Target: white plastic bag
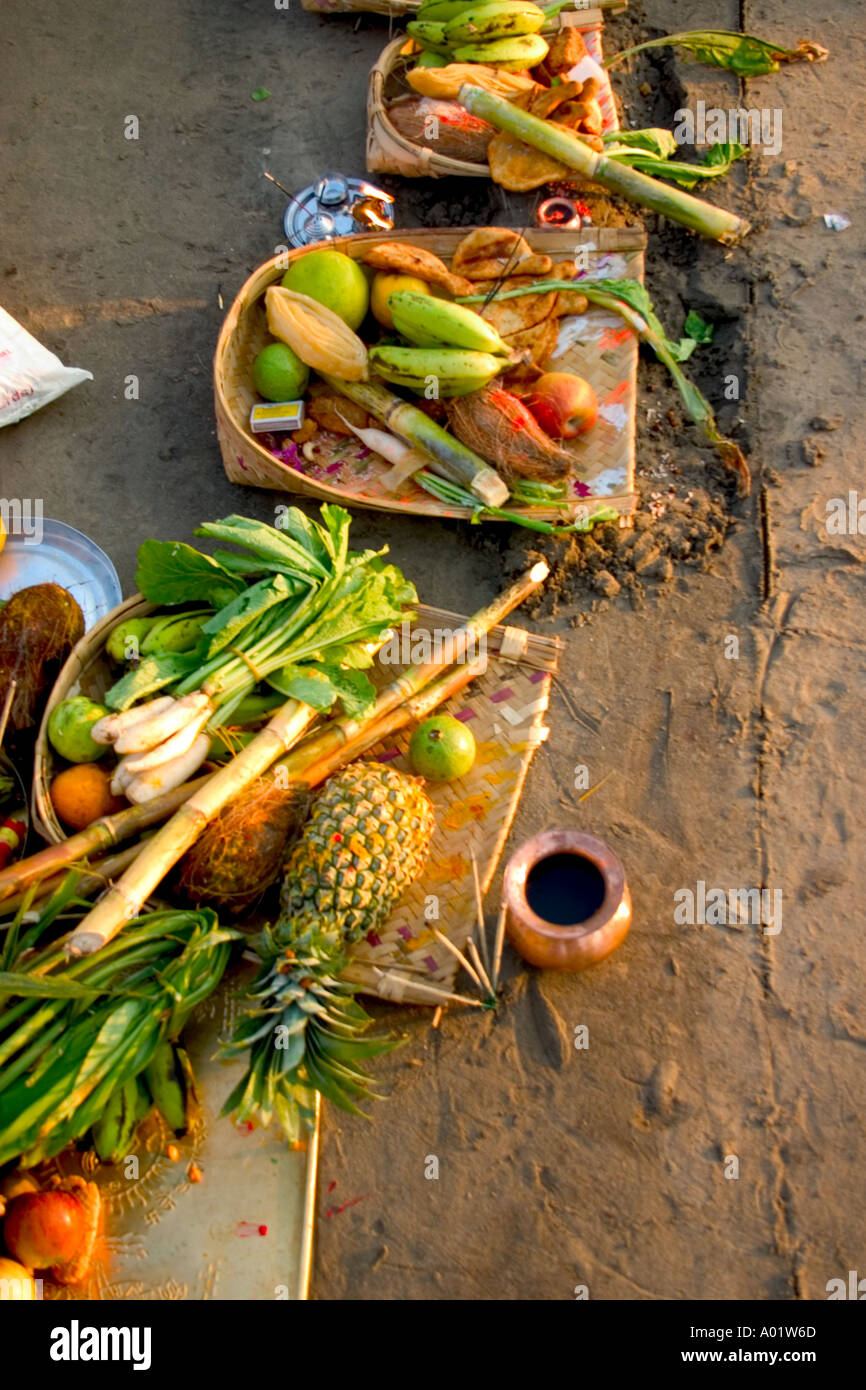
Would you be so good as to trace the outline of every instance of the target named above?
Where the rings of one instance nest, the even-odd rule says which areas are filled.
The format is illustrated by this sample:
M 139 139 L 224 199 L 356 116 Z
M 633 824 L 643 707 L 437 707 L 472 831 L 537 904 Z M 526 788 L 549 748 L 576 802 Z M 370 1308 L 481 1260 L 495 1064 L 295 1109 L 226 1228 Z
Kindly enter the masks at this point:
M 57 356 L 44 347 L 0 306 L 0 427 L 20 421 L 80 383 L 92 379 L 92 374 L 82 369 L 65 367 Z

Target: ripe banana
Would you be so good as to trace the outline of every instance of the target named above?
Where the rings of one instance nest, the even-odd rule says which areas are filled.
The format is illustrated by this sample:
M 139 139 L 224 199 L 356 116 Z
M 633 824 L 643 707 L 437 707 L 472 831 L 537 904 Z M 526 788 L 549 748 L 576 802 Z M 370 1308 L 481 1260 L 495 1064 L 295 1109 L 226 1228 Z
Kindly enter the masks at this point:
M 190 1126 L 188 1110 L 189 1092 L 183 1068 L 179 1063 L 173 1045 L 167 1041 L 162 1041 L 144 1071 L 144 1079 L 155 1104 L 169 1127 L 178 1135 L 185 1134 Z
M 477 6 L 478 0 L 424 0 L 416 12 L 416 18 L 420 21 L 430 21 L 446 23 L 456 16 Z
M 521 71 L 535 66 L 544 60 L 549 50 L 546 41 L 537 33 L 509 38 L 503 38 L 486 43 L 470 44 L 453 49 L 454 57 L 458 62 L 469 62 L 474 61 L 512 71 Z
M 431 399 L 462 396 L 481 389 L 506 366 L 502 359 L 487 353 L 458 348 L 447 348 L 380 346 L 370 350 L 370 366 L 375 373 L 390 382 L 407 387 L 419 394 Z
M 485 42 L 501 38 L 535 34 L 540 30 L 546 19 L 544 12 L 536 5 L 526 0 L 490 0 L 490 3 L 479 4 L 445 23 L 445 41 L 452 46 L 466 42 Z
M 92 1127 L 93 1144 L 100 1161 L 114 1164 L 120 1162 L 129 1152 L 138 1125 L 139 1083 L 133 1076 L 113 1093 L 99 1119 Z
M 508 348 L 494 327 L 483 319 L 474 310 L 430 296 L 407 291 L 396 291 L 389 296 L 388 305 L 396 330 L 414 346 L 431 348 L 448 346 L 508 357 Z

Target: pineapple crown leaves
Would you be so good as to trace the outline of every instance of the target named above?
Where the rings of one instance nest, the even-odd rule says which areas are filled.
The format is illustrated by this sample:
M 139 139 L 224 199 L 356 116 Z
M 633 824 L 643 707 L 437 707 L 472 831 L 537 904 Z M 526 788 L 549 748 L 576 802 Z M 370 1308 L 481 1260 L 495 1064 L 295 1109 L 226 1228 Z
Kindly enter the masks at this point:
M 247 1071 L 226 1101 L 222 1114 L 236 1112 L 238 1123 L 257 1117 L 265 1127 L 276 1116 L 291 1141 L 311 1114 L 311 1093 L 317 1091 L 347 1113 L 365 1115 L 358 1102 L 382 1098 L 360 1062 L 398 1047 L 400 1039 L 360 1036 L 373 1021 L 355 999 L 356 986 L 337 977 L 347 961 L 334 936 L 311 927 L 286 946 L 286 920 L 273 929 L 266 927 L 257 944 L 264 966 L 246 997 L 251 1007 L 222 1050 L 227 1057 L 250 1053 Z

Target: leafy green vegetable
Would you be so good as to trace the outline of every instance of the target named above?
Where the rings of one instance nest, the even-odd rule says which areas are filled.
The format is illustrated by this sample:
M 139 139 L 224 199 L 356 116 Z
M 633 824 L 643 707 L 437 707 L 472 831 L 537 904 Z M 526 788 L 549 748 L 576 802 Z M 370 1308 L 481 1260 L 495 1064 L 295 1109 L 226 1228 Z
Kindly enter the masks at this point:
M 667 179 L 687 189 L 692 189 L 702 181 L 726 175 L 735 161 L 745 156 L 747 147 L 737 142 L 719 142 L 710 147 L 702 163 L 694 164 L 671 160 L 668 155 L 648 152 L 649 139 L 644 146 L 635 144 L 633 136 L 640 134 L 650 136 L 656 132 L 610 132 L 605 138 L 607 154 L 613 159 L 654 177 Z M 676 149 L 676 142 L 671 132 L 661 132 L 670 134 Z
M 139 590 L 150 602 L 170 606 L 194 600 L 206 600 L 219 608 L 244 589 L 243 581 L 232 575 L 212 558 L 183 543 L 147 540 L 139 547 L 136 580 Z
M 829 53 L 820 45 L 801 40 L 796 49 L 787 50 L 769 41 L 737 31 L 715 30 L 699 30 L 680 33 L 646 41 L 616 54 L 605 63 L 605 67 L 610 68 L 624 59 L 644 50 L 675 45 L 690 52 L 697 61 L 733 72 L 741 78 L 755 77 L 778 72 L 782 63 L 824 61 Z
M 295 507 L 283 510 L 278 528 L 236 514 L 198 527 L 196 534 L 238 548 L 219 550 L 213 559 L 189 547 L 147 542 L 140 576 L 164 602 L 193 597 L 190 591 L 201 585 L 212 600 L 214 585 L 221 575 L 232 589 L 202 627 L 203 642 L 196 652 L 147 657 L 108 692 L 105 700 L 114 708 L 124 708 L 154 691 L 170 687 L 176 696 L 203 689 L 215 704 L 214 724 L 227 722 L 258 683 L 271 678 L 275 689 L 324 710 L 340 698 L 349 712 L 362 713 L 373 701 L 373 686 L 359 673 L 373 662 L 373 650 L 391 626 L 402 621 L 418 594 L 398 568 L 383 561 L 384 552 L 349 552 L 350 515 L 343 508 L 324 505 L 317 523 Z

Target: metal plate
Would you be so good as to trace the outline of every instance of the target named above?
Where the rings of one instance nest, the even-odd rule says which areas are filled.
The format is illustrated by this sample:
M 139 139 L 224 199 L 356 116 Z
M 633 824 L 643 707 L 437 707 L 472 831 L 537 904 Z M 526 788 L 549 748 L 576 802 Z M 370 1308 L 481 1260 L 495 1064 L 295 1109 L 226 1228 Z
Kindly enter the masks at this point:
M 81 606 L 86 630 L 122 601 L 122 591 L 116 571 L 109 557 L 87 536 L 62 521 L 46 519 L 42 522 L 42 537 L 38 543 L 13 534 L 9 535 L 0 557 L 0 599 L 7 599 L 20 589 L 41 583 L 54 582 L 68 591 Z
M 353 234 L 370 229 L 366 225 L 355 220 L 352 211 L 355 205 L 371 198 L 389 208 L 395 203 L 393 197 L 365 180 L 330 175 L 304 189 L 286 206 L 283 223 L 285 234 L 290 246 L 299 248 L 316 242 Z M 331 195 L 335 201 L 326 201 Z

